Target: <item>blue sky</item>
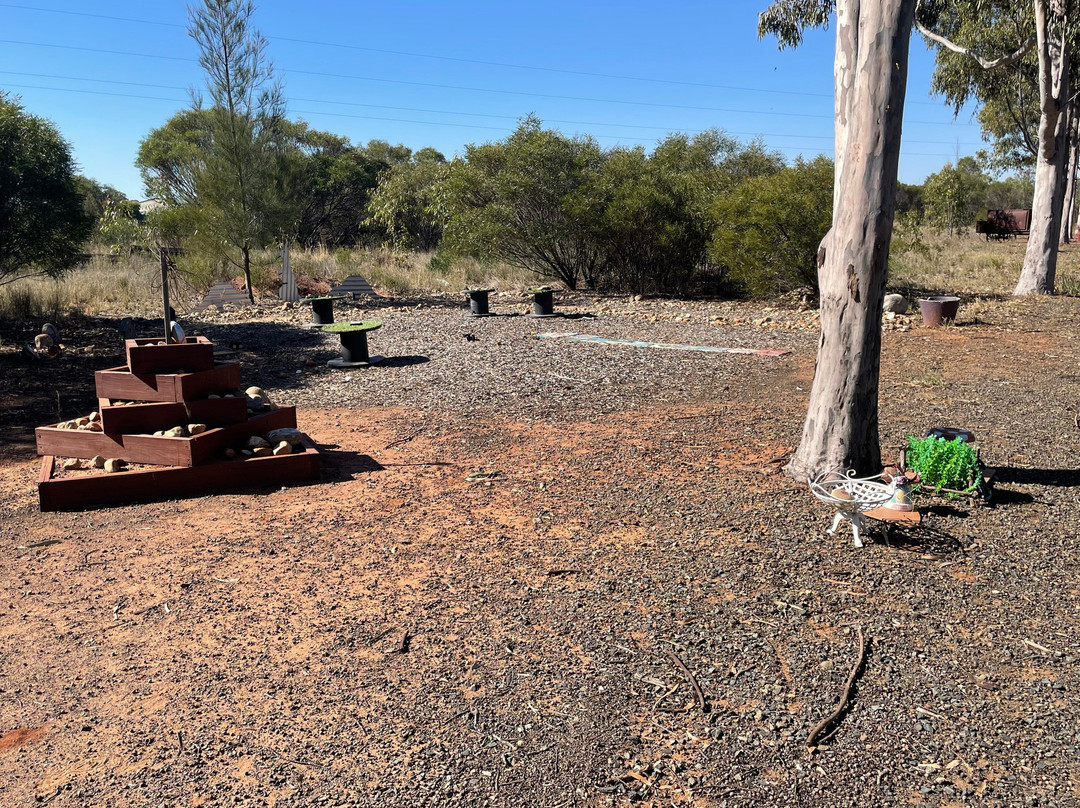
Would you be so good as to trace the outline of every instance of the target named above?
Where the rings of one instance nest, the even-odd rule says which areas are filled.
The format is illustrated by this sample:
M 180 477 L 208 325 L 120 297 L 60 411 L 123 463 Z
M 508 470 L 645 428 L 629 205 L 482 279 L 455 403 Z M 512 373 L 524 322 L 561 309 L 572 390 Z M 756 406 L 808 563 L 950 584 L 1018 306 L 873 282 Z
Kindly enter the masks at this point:
M 451 157 L 467 144 L 502 139 L 529 112 L 568 134 L 593 134 L 603 146 L 653 144 L 667 133 L 719 127 L 743 141 L 758 137 L 790 158 L 832 153 L 832 31 L 811 32 L 801 49 L 778 51 L 775 40 L 756 38 L 756 19 L 767 0 L 654 3 L 550 0 L 546 3 L 462 2 L 359 3 L 342 0 L 257 0 L 256 25 L 269 40 L 270 54 L 284 82 L 290 116 L 361 143 L 376 138 L 417 148 L 431 145 Z M 140 140 L 190 103 L 187 88 L 203 86 L 195 44 L 186 34 L 186 4 L 177 0 L 87 2 L 80 0 L 0 2 L 0 87 L 18 96 L 29 111 L 53 120 L 72 146 L 82 172 L 135 198 L 144 193 L 134 161 Z M 900 181 L 918 183 L 945 164 L 982 147 L 979 129 L 966 110 L 956 121 L 942 100 L 929 96 L 932 58 L 920 38 L 913 39 Z

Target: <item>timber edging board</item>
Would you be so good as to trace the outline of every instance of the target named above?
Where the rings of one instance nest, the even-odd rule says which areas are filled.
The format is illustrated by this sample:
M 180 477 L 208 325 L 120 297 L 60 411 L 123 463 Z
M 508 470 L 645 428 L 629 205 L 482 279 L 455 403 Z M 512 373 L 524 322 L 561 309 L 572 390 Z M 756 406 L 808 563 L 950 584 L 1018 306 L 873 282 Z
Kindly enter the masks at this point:
M 204 494 L 232 492 L 248 488 L 318 480 L 320 472 L 320 456 L 316 449 L 308 446 L 303 453 L 222 461 L 194 467 L 176 467 L 52 479 L 55 468 L 54 457 L 44 457 L 38 484 L 40 511 L 71 510 L 130 502 L 172 499 Z
M 115 400 L 131 400 L 155 402 L 180 402 L 204 398 L 208 395 L 235 392 L 240 386 L 240 364 L 219 362 L 211 369 L 187 373 L 133 375 L 125 366 L 95 371 L 97 397 Z
M 206 337 L 191 337 L 181 343 L 159 344 L 162 340 L 154 338 L 138 338 L 125 341 L 125 345 L 128 370 L 134 374 L 154 374 L 188 372 L 211 370 L 214 366 L 213 346 Z
M 164 424 L 181 425 L 200 423 L 213 427 L 245 421 L 247 417 L 247 401 L 244 395 L 235 395 L 231 398 L 205 399 L 183 402 L 156 402 L 118 406 L 107 403 L 102 404 L 99 409 L 103 431 L 108 434 L 151 432 L 162 429 Z
M 246 421 L 208 430 L 192 437 L 167 437 L 148 434 L 114 434 L 48 427 L 40 427 L 35 430 L 38 455 L 80 458 L 85 459 L 99 455 L 109 458 L 117 458 L 133 463 L 187 467 L 205 464 L 212 460 L 215 454 L 238 440 L 276 429 L 297 426 L 295 407 L 287 406 L 253 416 Z

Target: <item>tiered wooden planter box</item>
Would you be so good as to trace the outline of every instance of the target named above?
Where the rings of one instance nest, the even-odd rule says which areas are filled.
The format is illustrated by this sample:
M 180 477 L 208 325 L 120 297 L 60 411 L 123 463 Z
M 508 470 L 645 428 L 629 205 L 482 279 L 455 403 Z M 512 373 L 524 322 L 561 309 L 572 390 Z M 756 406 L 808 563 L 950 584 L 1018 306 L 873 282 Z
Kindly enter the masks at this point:
M 212 343 L 202 338 L 180 344 L 159 345 L 153 340 L 127 340 L 128 366 L 99 371 L 95 375 L 102 432 L 44 427 L 36 429 L 37 452 L 45 457 L 38 485 L 41 511 L 67 510 L 123 502 L 191 496 L 241 488 L 313 480 L 319 477 L 319 453 L 311 446 L 288 455 L 221 460 L 224 449 L 244 443 L 250 436 L 297 425 L 294 407 L 281 407 L 248 417 L 246 396 L 240 391 L 239 364 L 214 362 Z M 89 459 L 97 455 L 158 468 L 57 477 L 56 457 Z M 208 430 L 190 437 L 153 436 L 153 432 L 191 423 L 207 424 Z M 209 399 L 207 395 L 234 396 Z

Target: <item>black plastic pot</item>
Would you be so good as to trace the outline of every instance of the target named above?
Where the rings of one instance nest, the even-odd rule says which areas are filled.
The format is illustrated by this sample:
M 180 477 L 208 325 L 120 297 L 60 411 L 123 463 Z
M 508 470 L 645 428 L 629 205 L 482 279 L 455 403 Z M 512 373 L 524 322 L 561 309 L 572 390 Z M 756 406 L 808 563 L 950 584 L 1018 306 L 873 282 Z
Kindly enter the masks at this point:
M 491 290 L 489 289 L 466 290 L 469 297 L 470 311 L 473 316 L 486 316 L 490 314 L 489 307 L 488 296 Z
M 534 293 L 533 302 L 532 316 L 553 316 L 553 291 L 543 291 Z

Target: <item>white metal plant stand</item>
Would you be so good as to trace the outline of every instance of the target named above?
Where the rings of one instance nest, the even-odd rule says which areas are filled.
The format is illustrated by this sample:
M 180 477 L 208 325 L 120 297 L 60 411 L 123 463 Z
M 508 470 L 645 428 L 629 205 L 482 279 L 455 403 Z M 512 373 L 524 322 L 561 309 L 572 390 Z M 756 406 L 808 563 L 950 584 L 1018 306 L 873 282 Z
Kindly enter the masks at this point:
M 836 514 L 831 528 L 827 532 L 834 535 L 842 519 L 850 522 L 853 534 L 853 542 L 856 547 L 864 547 L 859 534 L 863 523 L 862 513 L 885 505 L 892 498 L 896 488 L 895 483 L 881 483 L 879 477 L 856 478 L 854 470 L 846 472 L 834 471 L 824 473 L 813 479 L 808 480 L 811 491 L 820 500 L 836 508 Z

